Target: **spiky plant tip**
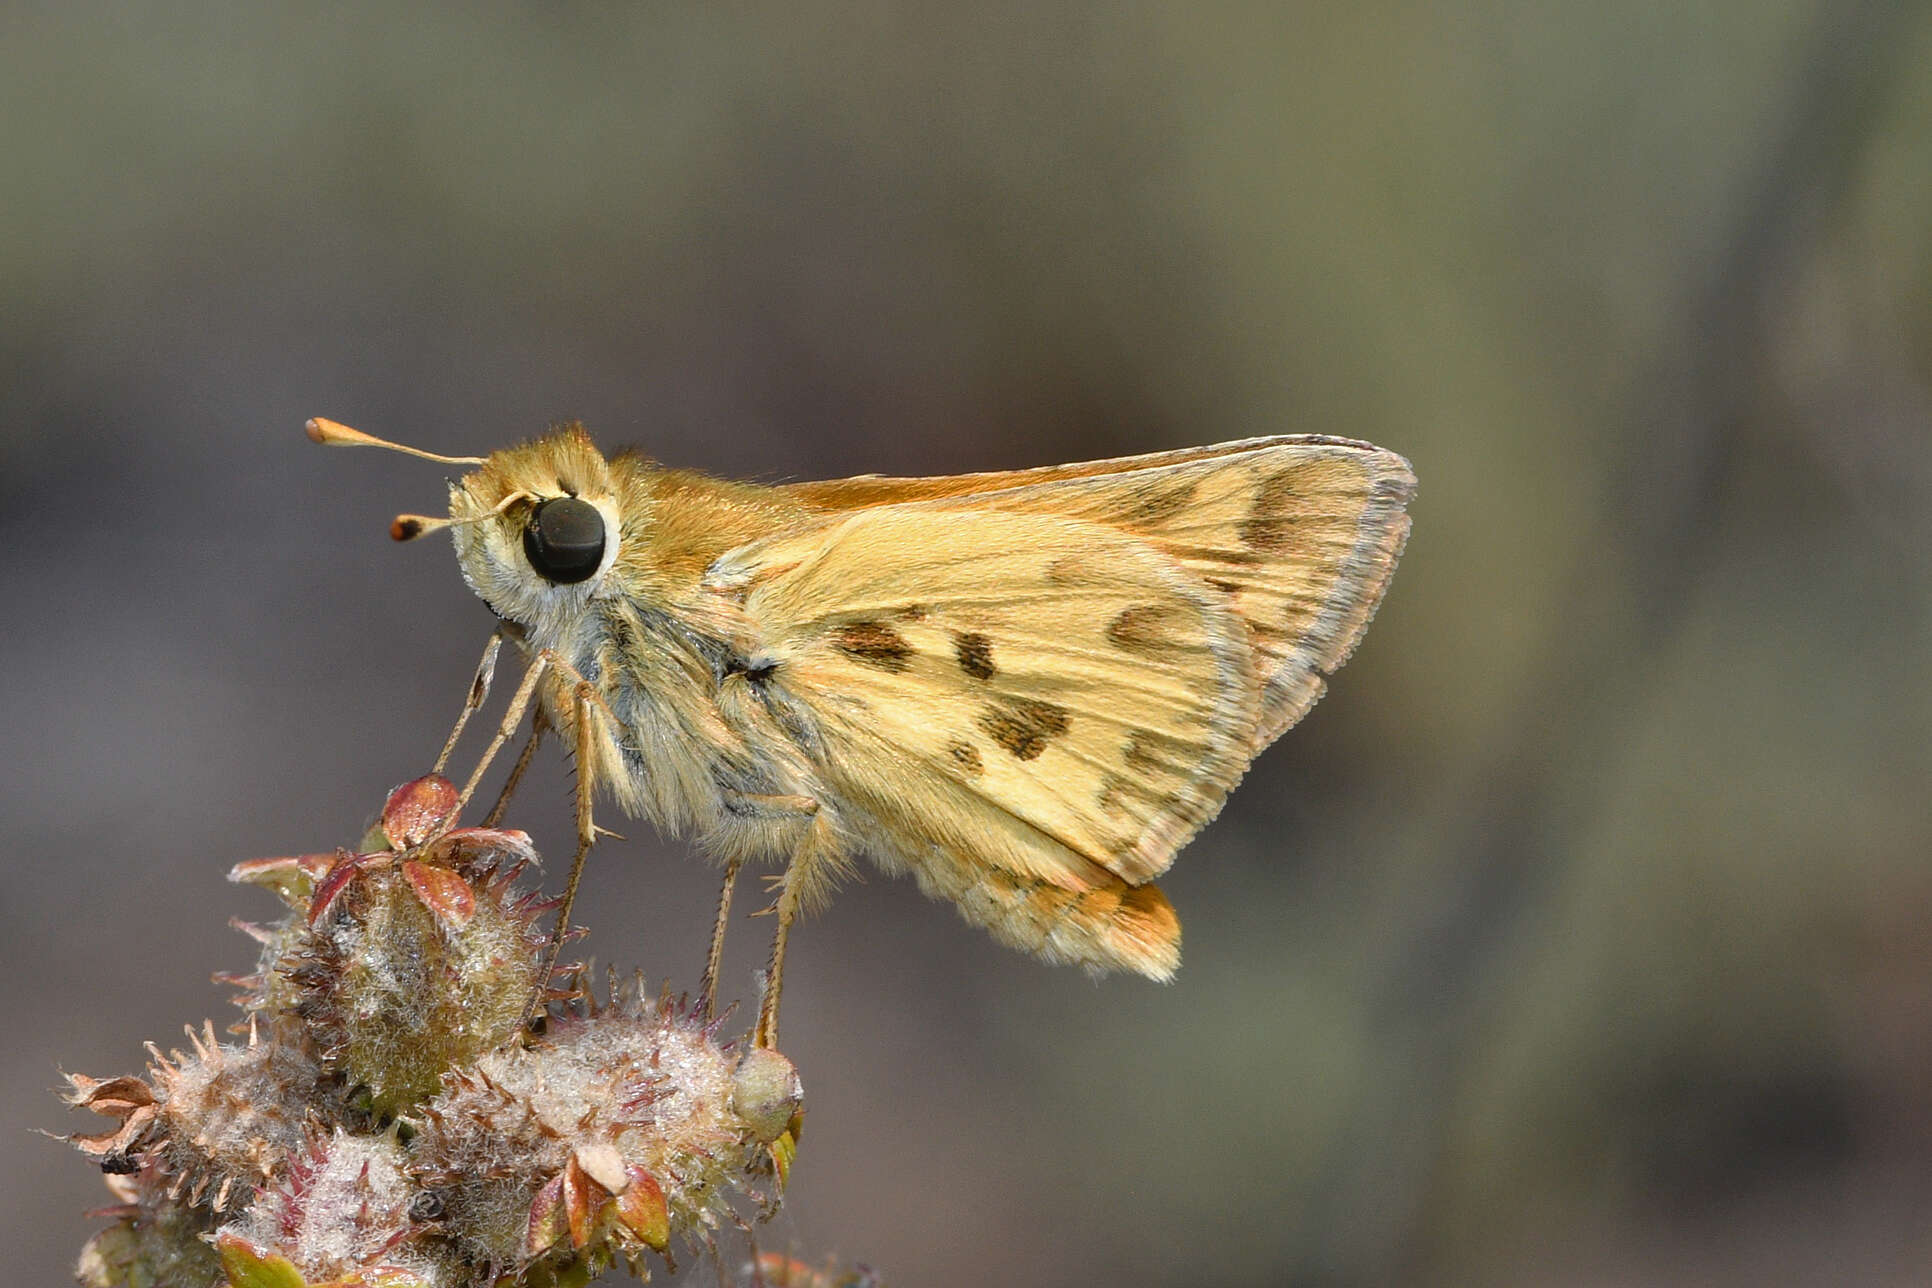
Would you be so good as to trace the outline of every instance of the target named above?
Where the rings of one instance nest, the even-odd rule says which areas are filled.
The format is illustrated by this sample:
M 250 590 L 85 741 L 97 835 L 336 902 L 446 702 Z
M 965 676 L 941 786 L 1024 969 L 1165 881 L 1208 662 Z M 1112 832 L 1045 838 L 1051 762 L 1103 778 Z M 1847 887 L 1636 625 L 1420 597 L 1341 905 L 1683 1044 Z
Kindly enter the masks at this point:
M 542 965 L 546 937 L 536 924 L 548 906 L 538 892 L 521 890 L 515 878 L 538 861 L 527 834 L 497 827 L 437 831 L 450 820 L 457 793 L 447 780 L 434 775 L 403 784 L 391 793 L 372 835 L 380 847 L 238 864 L 230 878 L 270 887 L 288 906 L 288 916 L 273 926 L 243 928 L 264 946 L 254 974 L 228 978 L 247 989 L 237 1002 L 279 1034 L 297 1038 L 343 1083 L 361 1089 L 371 1114 L 383 1120 L 414 1107 L 436 1092 L 442 1072 L 515 1038 Z
M 237 1047 L 217 1042 L 211 1021 L 200 1031 L 187 1029 L 191 1049 L 164 1054 L 150 1043 L 152 1058 L 146 1079 L 128 1076 L 103 1081 L 70 1074 L 68 1103 L 120 1120 L 111 1132 L 71 1135 L 67 1139 L 111 1174 L 142 1174 L 165 1186 L 168 1197 L 218 1213 L 240 1205 L 279 1171 L 289 1156 L 301 1146 L 305 1131 L 329 1111 L 330 1090 L 323 1084 L 319 1067 L 301 1052 L 251 1033 L 251 1042 Z

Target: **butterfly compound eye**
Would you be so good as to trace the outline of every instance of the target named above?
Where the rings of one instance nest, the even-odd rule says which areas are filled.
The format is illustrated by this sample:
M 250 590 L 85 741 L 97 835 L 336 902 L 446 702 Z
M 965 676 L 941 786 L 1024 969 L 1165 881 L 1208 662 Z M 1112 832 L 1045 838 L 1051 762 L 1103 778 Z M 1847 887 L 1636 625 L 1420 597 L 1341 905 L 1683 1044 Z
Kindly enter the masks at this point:
M 560 497 L 541 502 L 531 515 L 524 532 L 525 553 L 535 571 L 553 583 L 572 584 L 584 581 L 596 572 L 602 561 L 605 542 L 604 521 L 599 511 L 589 503 L 577 497 Z

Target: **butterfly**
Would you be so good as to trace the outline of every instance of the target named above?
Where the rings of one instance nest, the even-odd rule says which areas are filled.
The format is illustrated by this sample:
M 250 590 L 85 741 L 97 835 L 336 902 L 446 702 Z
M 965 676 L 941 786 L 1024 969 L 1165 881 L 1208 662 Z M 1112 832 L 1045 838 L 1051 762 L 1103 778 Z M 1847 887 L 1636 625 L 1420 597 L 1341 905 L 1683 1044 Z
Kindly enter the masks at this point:
M 712 996 L 736 876 L 747 861 L 778 859 L 775 939 L 754 1041 L 775 1044 L 786 940 L 800 913 L 820 905 L 859 855 L 955 904 L 967 921 L 1047 961 L 1168 979 L 1179 965 L 1180 922 L 1154 880 L 1214 817 L 1256 756 L 1305 714 L 1358 643 L 1384 594 L 1408 534 L 1414 474 L 1402 456 L 1360 441 L 1287 435 L 1036 469 L 922 478 L 873 477 L 778 485 L 729 481 L 625 452 L 605 456 L 577 423 L 483 457 L 440 457 L 316 419 L 309 436 L 330 445 L 377 445 L 475 469 L 450 483 L 448 517 L 400 516 L 391 527 L 398 540 L 448 530 L 464 579 L 531 663 L 484 763 L 534 702 L 538 725 L 513 781 L 548 724 L 576 751 L 578 844 L 559 934 L 596 829 L 591 802 L 597 792 L 670 834 L 691 833 L 726 871 L 702 992 Z M 494 637 L 464 716 L 480 702 L 496 654 Z

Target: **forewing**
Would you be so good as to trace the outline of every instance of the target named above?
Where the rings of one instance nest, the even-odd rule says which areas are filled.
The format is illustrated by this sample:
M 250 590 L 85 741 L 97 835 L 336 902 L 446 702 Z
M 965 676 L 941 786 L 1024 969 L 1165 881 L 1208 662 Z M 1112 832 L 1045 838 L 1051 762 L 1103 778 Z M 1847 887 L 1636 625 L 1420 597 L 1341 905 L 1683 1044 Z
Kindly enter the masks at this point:
M 1194 462 L 1220 460 L 1284 444 L 1337 443 L 1365 446 L 1351 440 L 1318 438 L 1311 436 L 1278 436 L 1233 441 L 1145 454 L 1024 469 L 936 476 L 898 477 L 872 474 L 783 485 L 781 489 L 815 509 L 834 511 L 1004 492 L 1025 487 L 1112 476 Z
M 1256 752 L 1298 720 L 1321 695 L 1326 677 L 1351 655 L 1381 599 L 1410 529 L 1405 508 L 1414 491 L 1414 476 L 1404 458 L 1367 443 L 1317 436 L 1286 436 L 1024 471 L 919 479 L 859 478 L 793 486 L 790 491 L 811 505 L 831 509 L 892 503 L 1072 516 L 1134 536 L 1166 555 L 1225 603 L 1245 625 L 1254 655 L 1260 714 L 1252 734 Z
M 707 580 L 738 597 L 755 632 L 749 662 L 775 697 L 804 714 L 832 783 L 894 829 L 906 853 L 931 844 L 1070 888 L 1089 883 L 1087 861 L 1133 883 L 1148 880 L 1213 816 L 1251 759 L 1257 715 L 1252 647 L 1227 601 L 1147 543 L 1108 526 L 1060 514 L 913 505 L 867 508 L 815 531 L 761 542 L 722 559 Z

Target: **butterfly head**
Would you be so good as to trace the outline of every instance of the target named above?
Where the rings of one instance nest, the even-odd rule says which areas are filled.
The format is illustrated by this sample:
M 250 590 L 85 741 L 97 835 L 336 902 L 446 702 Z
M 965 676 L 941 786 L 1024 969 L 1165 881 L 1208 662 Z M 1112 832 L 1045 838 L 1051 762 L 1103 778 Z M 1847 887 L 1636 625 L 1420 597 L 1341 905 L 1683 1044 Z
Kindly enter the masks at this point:
M 570 422 L 532 441 L 481 457 L 446 457 L 390 443 L 328 421 L 311 420 L 308 435 L 322 444 L 381 446 L 449 464 L 466 464 L 478 467 L 450 483 L 449 517 L 400 515 L 391 523 L 391 536 L 402 542 L 442 529 L 450 530 L 465 581 L 499 617 L 523 625 L 542 639 L 561 640 L 589 600 L 609 593 L 610 574 L 623 542 L 623 521 L 609 464 L 580 425 Z

